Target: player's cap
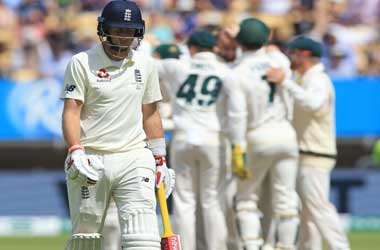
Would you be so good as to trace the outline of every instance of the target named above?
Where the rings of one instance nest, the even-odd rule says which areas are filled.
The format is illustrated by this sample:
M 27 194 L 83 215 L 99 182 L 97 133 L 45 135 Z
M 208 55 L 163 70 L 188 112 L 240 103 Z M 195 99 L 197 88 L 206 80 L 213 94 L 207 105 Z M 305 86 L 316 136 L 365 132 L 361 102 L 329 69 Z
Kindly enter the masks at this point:
M 180 50 L 177 45 L 173 44 L 164 44 L 157 46 L 154 51 L 154 53 L 157 53 L 160 57 L 162 59 L 172 58 L 176 58 L 178 59 L 181 53 Z
M 187 44 L 190 46 L 194 46 L 202 48 L 210 49 L 214 47 L 216 45 L 217 41 L 216 37 L 213 36 L 210 32 L 206 31 L 196 31 L 194 32 L 193 32 L 188 40 Z
M 236 39 L 240 44 L 248 46 L 255 46 L 260 47 L 267 43 L 270 34 L 270 30 L 268 26 L 266 24 L 260 20 L 255 18 L 247 18 L 240 23 L 240 29 L 237 35 L 236 34 Z
M 322 44 L 319 42 L 315 41 L 312 39 L 304 36 L 300 36 L 289 42 L 287 45 L 288 48 L 295 49 L 310 51 L 311 52 L 311 56 L 317 57 L 321 57 L 322 55 Z
M 119 0 L 115 0 L 108 3 L 104 8 L 102 12 L 100 17 L 98 17 L 98 23 L 109 27 L 120 28 L 128 28 L 135 29 L 139 31 L 141 36 L 143 35 L 144 29 L 145 24 L 142 18 L 141 10 L 140 9 L 135 2 L 129 1 Z

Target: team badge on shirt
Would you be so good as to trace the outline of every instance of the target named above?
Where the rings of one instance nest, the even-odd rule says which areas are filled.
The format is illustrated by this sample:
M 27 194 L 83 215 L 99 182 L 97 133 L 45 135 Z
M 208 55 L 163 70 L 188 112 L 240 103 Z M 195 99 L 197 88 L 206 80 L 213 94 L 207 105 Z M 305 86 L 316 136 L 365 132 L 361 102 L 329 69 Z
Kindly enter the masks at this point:
M 111 81 L 109 73 L 105 70 L 107 69 L 102 68 L 98 70 L 97 75 L 97 82 L 109 82 Z

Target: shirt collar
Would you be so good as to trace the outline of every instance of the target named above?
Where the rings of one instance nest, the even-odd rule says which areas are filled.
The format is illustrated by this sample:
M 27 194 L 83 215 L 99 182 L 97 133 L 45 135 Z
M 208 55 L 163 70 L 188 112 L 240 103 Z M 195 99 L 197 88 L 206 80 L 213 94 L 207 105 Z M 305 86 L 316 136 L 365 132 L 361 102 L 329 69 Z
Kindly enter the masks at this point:
M 246 51 L 242 52 L 242 54 L 240 58 L 237 60 L 240 62 L 248 58 L 259 56 L 266 54 L 265 48 L 263 47 L 259 49 L 254 51 Z
M 242 55 L 243 58 L 248 57 L 263 55 L 265 54 L 265 48 L 260 48 L 260 49 L 252 51 L 253 50 L 244 51 Z
M 205 52 L 200 52 L 193 55 L 193 58 L 196 59 L 213 59 L 217 60 L 217 56 L 212 52 L 208 52 L 209 51 Z

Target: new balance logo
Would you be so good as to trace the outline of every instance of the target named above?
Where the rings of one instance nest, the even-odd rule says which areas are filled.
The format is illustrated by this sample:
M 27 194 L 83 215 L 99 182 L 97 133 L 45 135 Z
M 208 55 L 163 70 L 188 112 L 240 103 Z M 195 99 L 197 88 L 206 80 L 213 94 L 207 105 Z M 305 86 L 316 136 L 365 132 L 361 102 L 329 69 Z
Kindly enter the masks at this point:
M 124 20 L 127 21 L 131 21 L 132 15 L 132 13 L 130 9 L 126 9 L 124 15 Z
M 76 86 L 74 85 L 67 85 L 65 89 L 66 92 L 71 92 L 75 90 Z
M 142 177 L 141 181 L 144 182 L 149 182 L 149 178 L 147 177 Z

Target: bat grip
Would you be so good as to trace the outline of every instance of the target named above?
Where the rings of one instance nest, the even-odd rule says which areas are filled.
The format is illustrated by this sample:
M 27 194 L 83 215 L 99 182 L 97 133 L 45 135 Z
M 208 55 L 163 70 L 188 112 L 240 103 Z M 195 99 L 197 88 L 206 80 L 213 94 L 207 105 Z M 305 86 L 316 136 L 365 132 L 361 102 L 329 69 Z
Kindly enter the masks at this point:
M 157 196 L 160 209 L 163 226 L 163 232 L 164 230 L 162 237 L 169 237 L 174 235 L 171 226 L 170 219 L 167 205 L 165 191 L 164 185 L 162 184 L 157 191 Z

